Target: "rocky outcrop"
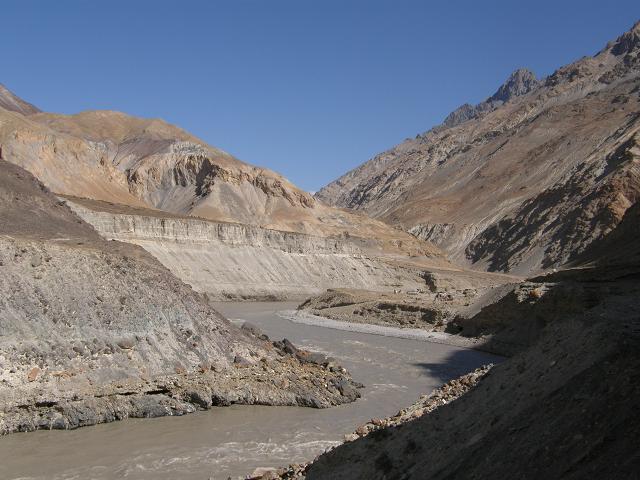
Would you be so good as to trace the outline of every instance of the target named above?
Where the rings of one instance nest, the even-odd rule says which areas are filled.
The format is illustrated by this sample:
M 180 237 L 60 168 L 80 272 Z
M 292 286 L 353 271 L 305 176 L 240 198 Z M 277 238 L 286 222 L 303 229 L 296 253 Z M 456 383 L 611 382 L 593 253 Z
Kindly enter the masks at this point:
M 438 331 L 443 329 L 444 322 L 450 313 L 445 302 L 428 301 L 420 294 L 411 295 L 395 294 L 376 294 L 372 292 L 341 289 L 339 290 L 329 290 L 323 294 L 308 299 L 298 306 L 298 310 L 303 310 L 322 317 L 349 322 L 410 328 L 423 328 L 430 331 Z
M 500 102 L 505 103 L 515 98 L 526 94 L 537 88 L 540 85 L 534 73 L 529 70 L 524 68 L 520 68 L 512 73 L 505 83 L 486 101 L 489 102 Z
M 28 173 L 12 164 L 0 162 L 0 323 L 0 433 L 55 428 L 72 428 L 126 418 L 184 414 L 214 405 L 238 403 L 324 407 L 354 400 L 359 395 L 345 370 L 321 361 L 311 361 L 299 352 L 292 353 L 257 332 L 233 326 L 210 306 L 207 298 L 179 280 L 146 251 L 131 244 L 106 241 Z
M 503 295 L 518 279 L 513 277 L 484 274 L 473 275 L 467 272 L 425 271 L 420 276 L 425 280 L 422 285 L 413 289 L 394 288 L 393 292 L 379 292 L 341 288 L 328 290 L 321 294 L 307 299 L 297 307 L 299 311 L 307 312 L 317 316 L 345 322 L 378 325 L 405 328 L 419 328 L 431 332 L 441 332 L 452 329 L 448 323 L 457 318 L 467 318 L 477 313 L 485 304 L 494 301 L 496 295 Z M 458 344 L 455 339 L 452 344 Z
M 622 220 L 614 230 L 600 241 L 592 243 L 588 248 L 569 265 L 576 268 L 568 269 L 566 275 L 576 275 L 576 269 L 584 274 L 584 280 L 602 280 L 619 276 L 633 275 L 640 270 L 640 242 L 638 242 L 637 234 L 640 230 L 640 201 L 636 203 L 627 209 Z M 593 265 L 599 267 L 596 269 L 583 269 L 583 265 Z
M 339 238 L 321 237 L 263 228 L 244 224 L 215 222 L 187 217 L 169 217 L 145 215 L 117 214 L 92 210 L 70 200 L 69 201 L 71 208 L 105 237 L 122 239 L 132 242 L 146 240 L 164 240 L 182 243 L 195 243 L 216 244 L 234 247 L 253 247 L 277 250 L 288 253 L 347 254 L 358 254 L 362 251 L 354 244 Z
M 451 259 L 464 262 L 465 258 L 463 254 L 468 244 L 472 240 L 482 231 L 482 227 L 472 224 L 437 223 L 439 224 L 419 224 L 408 229 L 408 232 L 423 240 L 432 243 L 445 251 L 452 252 Z
M 581 164 L 571 170 L 556 184 L 530 200 L 525 201 L 513 214 L 508 215 L 485 230 L 468 244 L 465 253 L 474 263 L 486 264 L 489 269 L 506 271 L 530 267 L 533 271 L 550 268 L 572 261 L 594 242 L 602 239 L 620 224 L 626 210 L 640 198 L 640 126 L 635 126 L 625 135 L 620 135 L 616 148 L 600 161 L 589 164 Z M 619 129 L 620 134 L 628 129 L 624 126 Z
M 474 107 L 467 105 L 452 114 L 444 124 L 377 156 L 319 191 L 316 197 L 327 204 L 362 211 L 438 243 L 454 259 L 478 268 L 526 275 L 552 269 L 571 261 L 591 244 L 615 229 L 626 209 L 636 201 L 640 192 L 639 183 L 637 137 L 640 126 L 640 105 L 637 94 L 640 84 L 638 35 L 640 23 L 592 57 L 586 57 L 559 69 L 547 78 L 538 82 L 529 71 L 519 70 L 487 101 Z
M 447 331 L 469 338 L 482 339 L 481 346 L 483 350 L 498 354 L 511 356 L 536 343 L 547 326 L 587 311 L 604 302 L 611 292 L 606 284 L 583 282 L 555 282 L 550 278 L 541 277 L 533 281 L 525 282 L 501 290 L 493 301 L 482 308 L 474 315 L 458 316 L 447 325 Z

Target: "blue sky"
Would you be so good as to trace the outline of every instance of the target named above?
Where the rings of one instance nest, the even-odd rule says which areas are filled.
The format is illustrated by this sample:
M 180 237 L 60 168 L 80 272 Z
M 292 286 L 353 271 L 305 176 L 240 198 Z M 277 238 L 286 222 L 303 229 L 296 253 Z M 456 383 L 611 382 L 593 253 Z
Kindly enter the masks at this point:
M 640 1 L 459 1 L 437 2 L 400 0 L 378 1 L 323 0 L 147 1 L 58 1 L 3 0 L 0 15 L 0 81 L 20 96 L 47 111 L 71 113 L 89 109 L 116 109 L 138 116 L 163 118 L 248 162 L 276 170 L 304 189 L 315 190 L 383 150 L 440 122 L 446 114 L 464 102 L 476 103 L 489 96 L 516 67 L 529 67 L 540 77 L 582 56 L 593 54 L 640 19 Z

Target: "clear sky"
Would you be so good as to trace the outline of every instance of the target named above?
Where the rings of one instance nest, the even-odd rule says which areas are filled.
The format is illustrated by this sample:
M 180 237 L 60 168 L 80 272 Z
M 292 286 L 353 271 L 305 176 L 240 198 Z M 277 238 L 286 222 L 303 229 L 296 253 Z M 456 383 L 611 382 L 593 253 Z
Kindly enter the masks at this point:
M 440 122 L 450 111 L 465 102 L 477 103 L 491 94 L 516 67 L 528 67 L 541 77 L 584 55 L 593 54 L 640 19 L 640 1 L 484 1 L 334 0 L 134 1 L 1 0 L 0 15 L 0 83 L 46 111 L 73 113 L 88 109 L 113 109 L 144 117 L 161 117 L 248 162 L 276 170 L 304 189 L 315 190 L 383 150 Z

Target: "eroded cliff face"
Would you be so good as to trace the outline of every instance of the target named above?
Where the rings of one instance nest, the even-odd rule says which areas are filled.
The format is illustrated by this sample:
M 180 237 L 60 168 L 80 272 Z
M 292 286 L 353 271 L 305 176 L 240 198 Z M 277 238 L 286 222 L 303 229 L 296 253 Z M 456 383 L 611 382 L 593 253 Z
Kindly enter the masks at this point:
M 138 206 L 159 208 L 175 213 L 188 214 L 195 210 L 202 214 L 210 195 L 226 185 L 228 197 L 219 209 L 209 209 L 206 214 L 221 220 L 235 220 L 247 223 L 268 222 L 268 215 L 274 212 L 265 210 L 264 199 L 258 192 L 272 197 L 274 203 L 293 208 L 308 207 L 314 202 L 309 195 L 300 191 L 274 172 L 244 164 L 227 153 L 208 145 L 178 128 L 156 119 L 148 120 L 129 116 L 119 112 L 103 111 L 85 112 L 75 115 L 62 115 L 38 112 L 33 113 L 0 109 L 0 143 L 4 146 L 4 158 L 30 171 L 54 192 Z M 211 197 L 209 204 L 220 199 Z
M 381 254 L 381 248 L 376 242 L 364 239 L 329 238 L 267 229 L 248 225 L 215 222 L 187 217 L 169 217 L 151 212 L 132 214 L 96 210 L 99 204 L 93 203 L 91 208 L 72 200 L 68 200 L 74 211 L 105 237 L 140 245 L 184 281 L 212 298 L 225 300 L 234 298 L 275 299 L 305 296 L 338 287 L 365 288 L 373 290 L 412 289 L 424 286 L 420 265 L 407 266 Z
M 287 351 L 255 331 L 235 327 L 212 308 L 207 298 L 186 285 L 143 249 L 132 244 L 107 241 L 23 169 L 0 160 L 0 304 L 0 434 L 38 429 L 71 428 L 126 418 L 184 414 L 215 405 L 228 405 L 232 403 L 312 406 L 323 407 L 354 400 L 359 394 L 344 370 L 326 362 L 309 362 L 295 350 Z
M 450 253 L 451 259 L 464 263 L 465 259 L 464 253 L 468 244 L 483 230 L 482 224 L 446 223 L 421 223 L 409 228 L 407 231 L 418 238 L 424 239 L 440 247 L 445 251 Z
M 587 57 L 559 69 L 548 78 L 538 81 L 526 72 L 518 71 L 488 100 L 474 107 L 462 108 L 442 125 L 384 152 L 321 190 L 316 197 L 327 204 L 364 211 L 436 244 L 448 252 L 452 259 L 478 268 L 527 274 L 553 268 L 566 263 L 615 228 L 627 208 L 635 202 L 640 194 L 638 144 L 640 124 L 640 23 L 592 57 Z

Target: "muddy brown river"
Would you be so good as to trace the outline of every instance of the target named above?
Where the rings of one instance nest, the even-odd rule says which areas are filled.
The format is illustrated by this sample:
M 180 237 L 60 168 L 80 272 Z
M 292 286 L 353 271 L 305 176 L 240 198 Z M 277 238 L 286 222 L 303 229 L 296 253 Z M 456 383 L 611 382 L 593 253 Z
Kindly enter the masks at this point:
M 167 417 L 152 419 L 133 419 L 70 431 L 42 431 L 14 434 L 0 438 L 0 479 L 197 479 L 201 480 L 234 478 L 251 473 L 257 467 L 280 466 L 309 459 L 340 442 L 343 436 L 371 418 L 389 416 L 444 382 L 486 363 L 501 361 L 499 357 L 476 351 L 440 344 L 294 323 L 277 315 L 277 311 L 294 308 L 294 303 L 218 303 L 218 309 L 235 322 L 248 321 L 258 326 L 273 339 L 287 338 L 301 347 L 333 356 L 350 371 L 354 379 L 365 384 L 361 398 L 356 403 L 323 410 L 295 407 L 240 406 L 222 407 L 181 417 Z

